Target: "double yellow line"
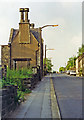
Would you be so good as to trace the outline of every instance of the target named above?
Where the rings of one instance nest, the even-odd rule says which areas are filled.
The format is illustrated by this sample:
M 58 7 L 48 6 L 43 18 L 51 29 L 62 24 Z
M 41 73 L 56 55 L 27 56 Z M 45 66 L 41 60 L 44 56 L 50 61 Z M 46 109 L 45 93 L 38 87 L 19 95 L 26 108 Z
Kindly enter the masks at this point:
M 59 109 L 56 97 L 53 83 L 51 76 L 50 78 L 51 90 L 50 89 L 51 101 L 51 106 L 52 116 L 53 120 L 54 118 L 58 118 L 58 120 L 61 120 L 60 110 Z

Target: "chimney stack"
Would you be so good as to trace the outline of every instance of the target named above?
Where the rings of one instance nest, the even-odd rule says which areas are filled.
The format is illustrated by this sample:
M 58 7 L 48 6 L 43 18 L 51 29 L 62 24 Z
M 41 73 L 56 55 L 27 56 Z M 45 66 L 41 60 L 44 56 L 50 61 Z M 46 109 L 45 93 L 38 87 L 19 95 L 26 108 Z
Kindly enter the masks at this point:
M 24 8 L 25 16 L 25 22 L 28 22 L 28 16 L 29 8 Z
M 19 10 L 21 13 L 21 17 L 20 21 L 21 23 L 24 22 L 24 8 L 20 8 Z

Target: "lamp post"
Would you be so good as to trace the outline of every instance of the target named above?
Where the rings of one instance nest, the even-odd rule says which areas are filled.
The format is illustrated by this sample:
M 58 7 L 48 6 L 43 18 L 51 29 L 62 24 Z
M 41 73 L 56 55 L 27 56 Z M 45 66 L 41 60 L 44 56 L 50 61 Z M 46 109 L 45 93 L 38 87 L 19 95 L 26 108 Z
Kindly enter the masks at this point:
M 39 27 L 39 31 L 40 41 L 40 76 L 42 79 L 43 75 L 43 45 L 42 38 L 42 34 L 41 33 L 43 32 L 41 32 L 43 28 L 47 27 L 51 27 L 49 26 L 54 27 L 59 26 L 57 25 L 44 25 L 43 27 Z
M 54 49 L 46 49 L 46 44 L 45 47 L 45 55 L 44 66 L 44 76 L 46 73 L 46 52 L 49 50 L 56 50 Z

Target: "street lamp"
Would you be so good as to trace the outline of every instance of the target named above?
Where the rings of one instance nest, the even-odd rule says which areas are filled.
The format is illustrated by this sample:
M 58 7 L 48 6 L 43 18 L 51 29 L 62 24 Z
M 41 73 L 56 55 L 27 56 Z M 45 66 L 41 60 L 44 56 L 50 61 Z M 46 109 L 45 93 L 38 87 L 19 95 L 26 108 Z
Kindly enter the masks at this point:
M 42 27 L 39 27 L 42 29 L 46 27 L 50 27 L 48 26 L 55 27 L 59 25 L 46 25 Z
M 46 49 L 46 44 L 45 46 L 45 55 L 44 66 L 44 74 L 46 74 L 46 52 L 49 50 L 56 50 L 54 49 L 53 49 L 49 48 L 51 49 Z
M 40 37 L 39 35 L 40 39 L 40 75 L 42 79 L 43 75 L 43 47 L 42 36 L 41 32 L 43 28 L 47 27 L 51 27 L 49 26 L 53 27 L 57 27 L 59 25 L 44 25 L 43 27 L 39 27 L 39 33 Z

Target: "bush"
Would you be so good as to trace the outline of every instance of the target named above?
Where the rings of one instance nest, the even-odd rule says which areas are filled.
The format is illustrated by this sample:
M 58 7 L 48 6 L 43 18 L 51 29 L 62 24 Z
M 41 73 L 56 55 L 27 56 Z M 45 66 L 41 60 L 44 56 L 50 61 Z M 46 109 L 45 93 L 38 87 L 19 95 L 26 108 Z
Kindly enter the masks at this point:
M 7 72 L 6 81 L 3 77 L 3 88 L 4 86 L 4 85 L 9 84 L 13 85 L 17 85 L 19 89 L 22 89 L 23 85 L 22 87 L 23 83 L 22 85 L 22 80 L 23 78 L 27 78 L 32 77 L 32 73 L 33 74 L 31 67 L 30 69 L 25 69 L 13 70 L 7 69 Z
M 25 93 L 31 93 L 31 90 L 27 89 L 25 89 Z
M 13 70 L 7 69 L 7 73 L 6 80 L 4 77 L 2 80 L 2 87 L 4 87 L 6 85 L 15 85 L 16 87 L 16 84 L 18 88 L 17 93 L 17 97 L 14 99 L 17 101 L 22 100 L 20 101 L 24 101 L 24 94 L 26 93 L 30 93 L 31 91 L 27 89 L 26 90 L 23 84 L 23 78 L 27 78 L 32 77 L 32 75 L 33 73 L 31 68 L 28 69 L 24 68 L 26 69 Z

